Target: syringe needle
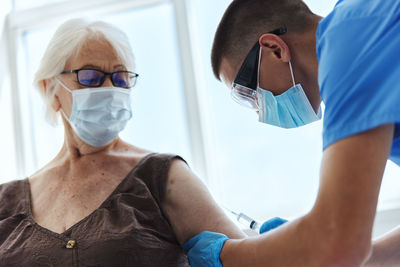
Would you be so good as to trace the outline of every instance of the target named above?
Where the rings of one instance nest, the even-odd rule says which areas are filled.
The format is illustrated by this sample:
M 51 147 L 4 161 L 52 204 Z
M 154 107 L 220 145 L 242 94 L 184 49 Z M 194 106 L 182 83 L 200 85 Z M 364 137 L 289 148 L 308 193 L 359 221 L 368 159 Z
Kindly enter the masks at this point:
M 257 230 L 259 227 L 259 223 L 243 213 L 237 213 L 229 209 L 224 206 L 221 207 L 223 207 L 228 211 L 234 215 L 236 216 L 237 221 L 253 230 Z
M 226 207 L 222 205 L 221 206 L 229 212 L 236 216 L 240 216 L 241 215 L 235 212 L 230 209 L 229 209 Z

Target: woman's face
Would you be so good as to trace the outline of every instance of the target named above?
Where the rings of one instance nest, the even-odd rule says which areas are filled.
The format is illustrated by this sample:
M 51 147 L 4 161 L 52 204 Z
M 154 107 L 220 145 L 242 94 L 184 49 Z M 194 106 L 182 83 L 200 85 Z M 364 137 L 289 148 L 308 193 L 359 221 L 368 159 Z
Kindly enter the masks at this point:
M 98 40 L 94 41 L 87 41 L 82 47 L 79 53 L 71 57 L 67 62 L 63 71 L 76 70 L 86 68 L 100 70 L 106 72 L 124 71 L 127 70 L 123 62 L 117 54 L 112 46 L 106 40 Z M 57 84 L 56 94 L 58 99 L 60 108 L 62 108 L 66 115 L 69 117 L 71 113 L 72 101 L 72 95 L 59 84 Z M 76 73 L 60 74 L 59 79 L 71 90 L 78 90 L 86 87 L 78 84 Z M 113 85 L 110 79 L 110 76 L 106 76 L 104 82 L 100 87 L 112 87 Z

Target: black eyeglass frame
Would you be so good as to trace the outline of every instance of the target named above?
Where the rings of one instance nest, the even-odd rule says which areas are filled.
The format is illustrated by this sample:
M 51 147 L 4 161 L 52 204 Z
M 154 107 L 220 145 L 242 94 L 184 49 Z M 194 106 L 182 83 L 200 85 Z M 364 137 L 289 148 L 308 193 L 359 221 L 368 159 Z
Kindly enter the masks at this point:
M 247 55 L 240 68 L 233 82 L 232 87 L 236 84 L 255 90 L 257 89 L 258 77 L 259 52 L 260 46 L 258 39 L 255 45 L 251 49 Z M 287 30 L 286 26 L 283 26 L 278 29 L 268 32 L 269 33 L 277 35 L 281 35 L 286 34 Z
M 83 86 L 91 87 L 95 88 L 100 87 L 102 86 L 105 80 L 106 76 L 110 76 L 110 79 L 114 87 L 116 87 L 128 89 L 132 88 L 136 83 L 137 77 L 140 75 L 136 73 L 129 71 L 123 71 L 107 72 L 100 70 L 96 69 L 84 68 L 83 69 L 79 69 L 64 71 L 59 74 L 65 74 L 76 73 L 76 78 L 79 84 Z M 96 71 L 104 74 L 103 79 L 99 85 L 95 85 L 95 86 L 92 85 L 82 84 L 79 78 L 79 71 L 83 71 L 81 70 L 87 70 Z M 134 75 L 135 80 L 133 84 L 129 87 L 122 87 L 115 85 L 115 84 L 113 76 L 116 73 L 122 73 L 127 73 L 133 75 Z

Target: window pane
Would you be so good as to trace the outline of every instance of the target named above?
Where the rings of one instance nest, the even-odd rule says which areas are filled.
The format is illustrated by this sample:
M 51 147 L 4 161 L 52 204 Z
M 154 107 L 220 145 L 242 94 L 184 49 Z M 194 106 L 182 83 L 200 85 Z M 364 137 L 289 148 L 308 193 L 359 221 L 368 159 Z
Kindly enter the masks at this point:
M 0 117 L 0 124 L 2 129 L 0 132 L 0 167 L 0 184 L 16 178 L 17 173 L 16 172 L 16 164 L 15 145 L 13 125 L 11 93 L 10 86 L 10 82 L 8 78 L 1 84 L 0 82 L 0 114 L 3 114 Z
M 179 61 L 179 54 L 174 19 L 173 7 L 171 3 L 165 3 L 152 7 L 139 9 L 113 15 L 105 18 L 105 20 L 117 26 L 128 34 L 136 60 L 136 71 L 139 75 L 137 83 L 133 90 L 133 119 L 121 136 L 131 143 L 159 152 L 173 152 L 181 155 L 191 162 L 189 141 L 184 104 L 182 80 Z
M 197 65 L 205 75 L 199 78 L 205 85 L 201 88 L 204 92 L 206 106 L 201 107 L 211 115 L 208 121 L 208 125 L 211 130 L 207 137 L 208 157 L 212 157 L 213 169 L 214 190 L 221 204 L 236 211 L 244 212 L 253 217 L 262 220 L 275 216 L 292 217 L 302 215 L 311 208 L 316 198 L 319 184 L 319 173 L 322 156 L 322 123 L 318 122 L 298 129 L 285 130 L 259 123 L 257 114 L 236 104 L 231 98 L 229 89 L 222 83 L 217 81 L 213 75 L 211 68 L 210 56 L 214 33 L 225 10 L 231 1 L 192 0 L 190 6 L 191 30 L 197 43 L 195 52 Z M 400 207 L 400 200 L 397 188 L 400 186 L 400 169 L 389 162 L 382 187 L 382 192 L 380 202 L 380 209 L 384 208 L 391 204 Z M 305 0 L 312 10 L 325 16 L 334 6 L 336 1 L 323 1 Z M 208 8 L 212 4 L 212 9 Z
M 399 208 L 400 206 L 400 196 L 399 192 L 400 184 L 400 167 L 389 161 L 386 167 L 385 173 L 381 187 L 379 200 L 378 205 L 378 210 L 383 210 Z
M 55 30 L 57 25 L 30 31 L 25 33 L 21 41 L 25 53 L 20 62 L 20 68 L 26 69 L 28 75 L 24 77 L 22 69 L 19 76 L 22 94 L 28 98 L 27 106 L 23 108 L 24 114 L 24 125 L 29 125 L 29 138 L 26 142 L 25 153 L 31 152 L 28 157 L 27 168 L 25 171 L 26 176 L 31 174 L 55 157 L 63 143 L 63 128 L 61 124 L 57 126 L 51 126 L 45 119 L 45 104 L 38 91 L 33 85 L 33 78 L 36 71 L 38 69 L 41 58 L 50 39 Z
M 12 0 L 1 0 L 0 18 L 0 34 L 1 32 L 4 36 L 1 36 L 1 38 L 5 38 L 5 33 L 3 30 L 3 27 L 5 22 L 5 18 L 7 14 L 11 11 L 12 5 Z M 3 41 L 2 39 L 1 41 Z
M 126 129 L 120 134 L 123 139 L 134 145 L 157 152 L 167 152 L 179 154 L 191 162 L 189 140 L 186 124 L 186 119 L 183 99 L 179 60 L 173 16 L 173 9 L 171 4 L 161 4 L 145 8 L 141 8 L 107 16 L 98 19 L 110 22 L 122 29 L 128 36 L 132 45 L 136 60 L 137 71 L 140 75 L 137 84 L 133 89 L 132 98 L 133 117 Z M 23 42 L 25 42 L 28 79 L 23 83 L 27 85 L 26 92 L 31 104 L 30 118 L 32 122 L 32 128 L 31 143 L 35 145 L 34 151 L 37 162 L 33 167 L 27 170 L 28 175 L 40 166 L 42 166 L 54 157 L 61 147 L 63 142 L 63 127 L 54 128 L 47 123 L 44 118 L 44 105 L 36 89 L 31 86 L 33 75 L 37 68 L 41 57 L 53 33 L 58 25 L 52 27 L 28 32 L 24 35 Z
M 62 2 L 68 1 L 66 0 L 15 0 L 15 8 L 18 10 L 33 8 L 43 6 L 48 4 L 52 4 Z

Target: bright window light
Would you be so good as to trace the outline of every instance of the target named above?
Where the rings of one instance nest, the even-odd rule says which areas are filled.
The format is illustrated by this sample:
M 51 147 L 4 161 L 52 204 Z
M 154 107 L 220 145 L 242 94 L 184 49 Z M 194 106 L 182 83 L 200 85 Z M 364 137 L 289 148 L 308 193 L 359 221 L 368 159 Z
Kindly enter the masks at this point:
M 206 142 L 211 153 L 207 156 L 212 158 L 212 180 L 216 186 L 215 191 L 220 203 L 236 211 L 244 212 L 253 217 L 262 220 L 272 217 L 279 216 L 290 218 L 300 216 L 312 208 L 316 197 L 319 184 L 319 173 L 322 156 L 322 122 L 317 122 L 299 129 L 285 130 L 259 123 L 257 114 L 238 105 L 231 99 L 229 90 L 225 85 L 214 78 L 211 67 L 210 56 L 213 39 L 215 31 L 224 11 L 231 1 L 209 1 L 213 6 L 212 10 L 203 0 L 192 0 L 190 13 L 192 20 L 192 31 L 195 41 L 197 66 L 202 69 L 204 76 L 198 79 L 202 81 L 206 106 L 202 107 L 212 115 L 208 119 L 208 125 L 211 130 Z M 400 197 L 397 190 L 400 186 L 400 168 L 389 162 L 382 187 L 379 209 L 385 209 L 391 207 L 399 207 Z M 305 0 L 313 12 L 325 16 L 335 5 L 336 1 Z
M 6 79 L 0 86 L 0 114 L 3 114 L 0 117 L 0 125 L 2 125 L 0 133 L 0 160 L 1 164 L 0 173 L 0 183 L 2 183 L 15 179 L 16 175 L 15 148 L 15 143 L 13 127 L 12 106 L 10 99 L 11 99 L 10 88 L 11 88 L 9 79 Z
M 16 10 L 20 10 L 32 8 L 40 7 L 45 5 L 57 3 L 65 1 L 68 1 L 66 0 L 14 0 Z

